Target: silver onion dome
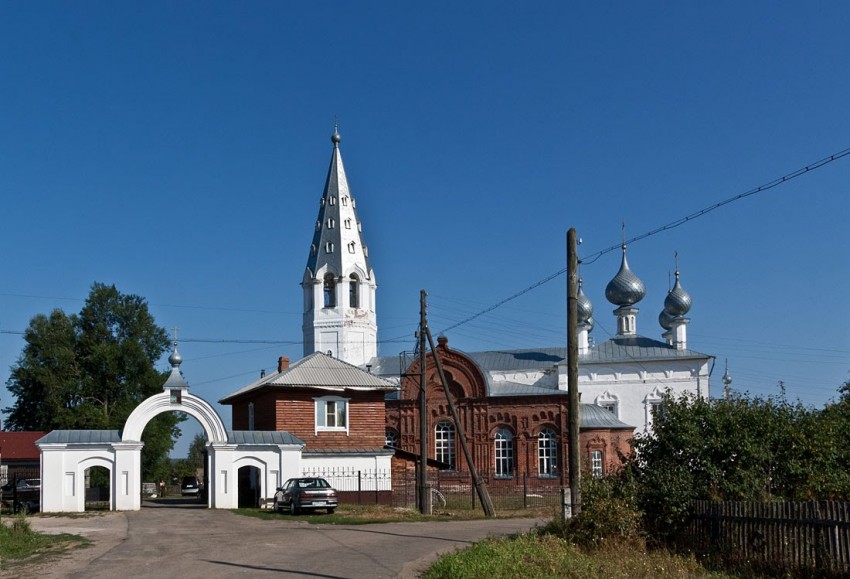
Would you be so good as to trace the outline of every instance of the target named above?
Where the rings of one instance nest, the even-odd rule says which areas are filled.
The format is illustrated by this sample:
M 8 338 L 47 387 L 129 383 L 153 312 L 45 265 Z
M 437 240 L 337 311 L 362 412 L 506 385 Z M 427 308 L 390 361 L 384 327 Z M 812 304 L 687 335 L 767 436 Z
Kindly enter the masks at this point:
M 662 309 L 658 317 L 659 323 L 664 330 L 668 331 L 672 329 L 674 316 L 671 315 L 666 309 Z
M 630 270 L 626 257 L 626 247 L 625 244 L 621 247 L 623 252 L 621 265 L 619 270 L 615 277 L 608 284 L 605 291 L 606 299 L 613 304 L 621 307 L 630 306 L 640 301 L 645 295 L 646 290 L 642 281 Z
M 679 272 L 675 271 L 675 283 L 673 288 L 668 293 L 664 301 L 664 309 L 670 316 L 675 317 L 684 316 L 690 310 L 692 303 L 691 297 L 681 286 L 679 279 Z
M 179 353 L 177 349 L 176 342 L 174 348 L 171 354 L 168 359 L 168 361 L 174 369 L 180 366 L 182 362 L 182 357 Z
M 587 324 L 590 320 L 592 323 L 593 305 L 589 299 L 583 291 L 583 280 L 579 278 L 577 301 L 577 324 Z

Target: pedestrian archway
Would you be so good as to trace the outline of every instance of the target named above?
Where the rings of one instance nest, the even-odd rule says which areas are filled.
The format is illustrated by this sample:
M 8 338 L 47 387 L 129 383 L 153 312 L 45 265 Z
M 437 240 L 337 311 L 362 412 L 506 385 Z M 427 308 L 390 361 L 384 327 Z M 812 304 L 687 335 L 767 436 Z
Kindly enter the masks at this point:
M 140 403 L 129 416 L 122 431 L 106 430 L 56 430 L 35 442 L 41 450 L 41 511 L 46 512 L 81 512 L 85 510 L 86 490 L 86 471 L 92 467 L 103 467 L 108 471 L 110 480 L 109 508 L 117 510 L 139 510 L 141 506 L 141 435 L 149 421 L 163 412 L 183 412 L 198 420 L 207 436 L 207 505 L 211 508 L 236 508 L 239 503 L 239 466 L 253 467 L 250 481 L 258 502 L 285 480 L 300 473 L 301 451 L 305 443 L 286 432 L 227 431 L 219 415 L 209 403 L 189 392 L 189 387 L 179 369 L 182 359 L 175 347 L 169 359 L 173 368 L 163 387 L 163 392 L 152 396 Z

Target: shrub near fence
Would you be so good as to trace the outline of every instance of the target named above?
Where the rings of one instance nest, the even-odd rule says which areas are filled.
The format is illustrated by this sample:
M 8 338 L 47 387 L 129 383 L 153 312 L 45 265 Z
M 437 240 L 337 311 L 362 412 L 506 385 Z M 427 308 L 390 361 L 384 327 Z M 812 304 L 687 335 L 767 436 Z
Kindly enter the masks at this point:
M 798 573 L 815 573 L 846 577 L 850 572 L 850 504 L 830 501 L 758 503 L 754 502 L 726 502 L 694 501 L 686 537 L 691 548 L 704 554 L 720 556 L 726 564 L 744 563 L 774 571 Z

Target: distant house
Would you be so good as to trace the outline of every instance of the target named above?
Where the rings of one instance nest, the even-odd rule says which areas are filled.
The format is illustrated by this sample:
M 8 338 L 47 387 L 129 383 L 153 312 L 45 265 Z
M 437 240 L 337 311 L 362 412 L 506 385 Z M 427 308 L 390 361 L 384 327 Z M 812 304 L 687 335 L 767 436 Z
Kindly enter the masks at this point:
M 280 357 L 277 372 L 267 375 L 222 399 L 220 403 L 232 406 L 232 429 L 240 431 L 285 431 L 304 442 L 300 462 L 302 475 L 314 475 L 340 479 L 358 473 L 389 472 L 392 451 L 385 448 L 385 395 L 397 388 L 391 383 L 357 367 L 319 352 L 314 352 L 290 366 L 288 358 Z
M 16 477 L 39 478 L 40 452 L 34 442 L 47 434 L 43 432 L 18 432 L 0 431 L 0 484 L 4 484 Z

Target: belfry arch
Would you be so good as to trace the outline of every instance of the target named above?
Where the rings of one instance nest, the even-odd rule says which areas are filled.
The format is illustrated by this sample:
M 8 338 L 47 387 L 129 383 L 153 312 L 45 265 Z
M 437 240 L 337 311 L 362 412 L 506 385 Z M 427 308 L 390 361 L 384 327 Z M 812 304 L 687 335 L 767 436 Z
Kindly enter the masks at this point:
M 41 511 L 46 512 L 83 512 L 85 503 L 84 472 L 92 465 L 102 466 L 110 472 L 110 510 L 139 510 L 141 506 L 141 450 L 145 444 L 140 439 L 146 426 L 156 416 L 165 412 L 182 412 L 197 419 L 207 435 L 207 451 L 208 507 L 229 509 L 238 507 L 238 467 L 250 463 L 258 468 L 260 492 L 263 498 L 269 498 L 283 481 L 298 475 L 301 470 L 301 452 L 305 443 L 287 432 L 228 431 L 216 410 L 205 400 L 190 393 L 189 388 L 179 369 L 182 360 L 175 346 L 169 360 L 173 368 L 161 392 L 142 401 L 127 418 L 123 430 L 52 431 L 36 442 L 41 452 Z

